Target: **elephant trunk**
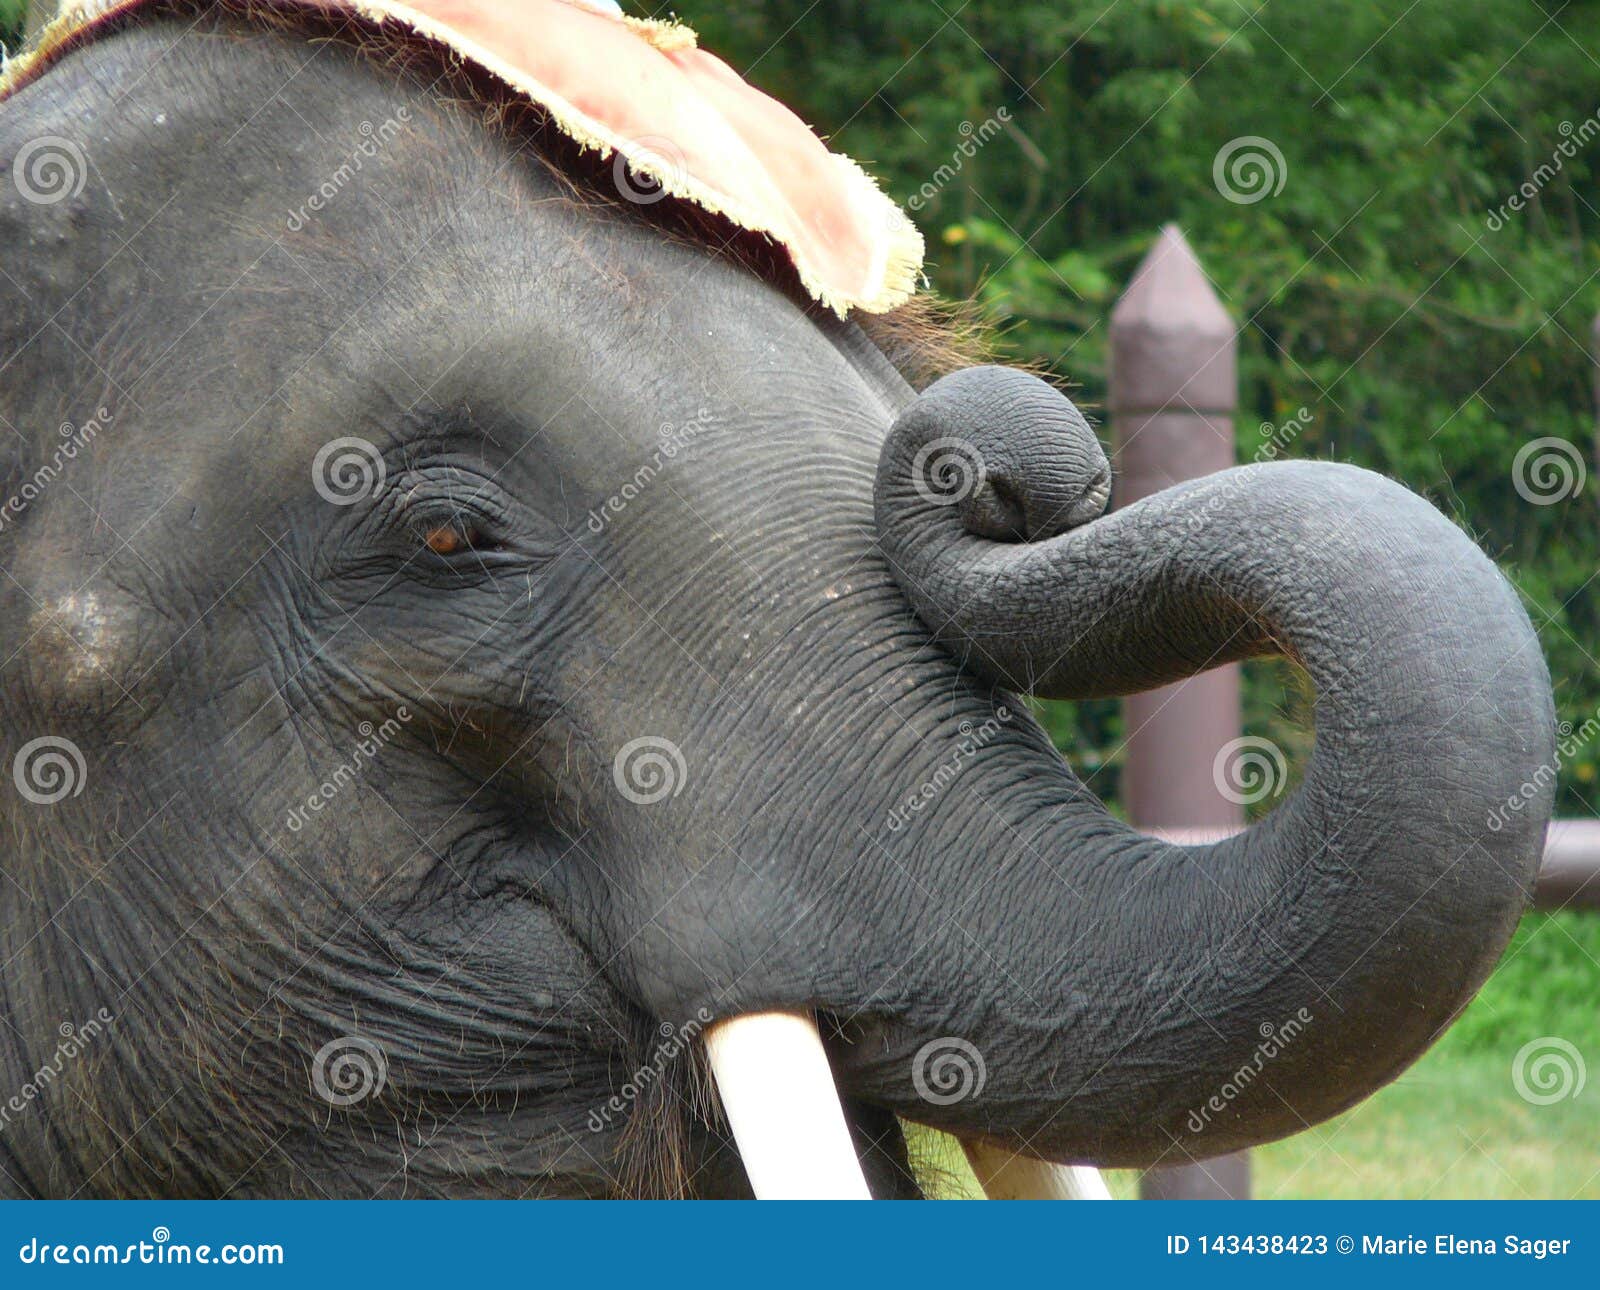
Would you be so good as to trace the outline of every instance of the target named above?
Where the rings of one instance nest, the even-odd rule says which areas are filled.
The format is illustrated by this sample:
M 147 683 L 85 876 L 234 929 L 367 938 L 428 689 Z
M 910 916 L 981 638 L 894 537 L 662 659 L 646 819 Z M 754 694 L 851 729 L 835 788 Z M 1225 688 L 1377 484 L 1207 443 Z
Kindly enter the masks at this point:
M 1059 699 L 1129 694 L 1244 658 L 1281 654 L 1305 668 L 1317 687 L 1315 749 L 1301 783 L 1249 831 L 1211 846 L 1181 848 L 1139 835 L 1114 820 L 1065 773 L 1053 788 L 1006 791 L 990 854 L 1037 853 L 1056 879 L 1019 876 L 1004 901 L 1011 942 L 1047 947 L 1002 967 L 975 961 L 969 990 L 987 1002 L 982 1028 L 966 1036 L 987 1064 L 981 1118 L 906 1098 L 902 1112 L 1052 1159 L 1124 1165 L 1218 1154 L 1297 1131 L 1360 1100 L 1417 1058 L 1469 1000 L 1501 953 L 1531 893 L 1552 800 L 1554 719 L 1546 669 L 1530 623 L 1510 585 L 1469 538 L 1421 498 L 1379 475 L 1346 466 L 1297 462 L 1244 467 L 1180 485 L 1086 524 L 1072 480 L 1086 477 L 1064 398 L 991 368 L 939 381 L 899 416 L 883 449 L 875 499 L 881 542 L 897 579 L 929 629 L 964 665 L 1005 686 Z M 845 1061 L 886 1072 L 928 1036 L 884 1030 Z M 951 488 L 951 451 L 975 468 L 965 487 Z M 1002 443 L 1028 445 L 990 469 Z M 1020 517 L 1004 541 L 996 513 Z

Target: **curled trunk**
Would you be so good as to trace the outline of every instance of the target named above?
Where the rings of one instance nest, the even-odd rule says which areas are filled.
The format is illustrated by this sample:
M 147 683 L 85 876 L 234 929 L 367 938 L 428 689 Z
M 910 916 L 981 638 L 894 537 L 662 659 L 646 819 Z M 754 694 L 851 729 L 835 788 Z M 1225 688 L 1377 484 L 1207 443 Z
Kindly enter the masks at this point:
M 1281 653 L 1305 667 L 1317 686 L 1315 750 L 1301 784 L 1248 832 L 1211 846 L 1181 848 L 1145 838 L 1112 819 L 1064 770 L 1056 783 L 1006 795 L 992 854 L 1019 856 L 1002 914 L 1013 942 L 1049 949 L 1002 963 L 974 961 L 963 989 L 987 1001 L 983 1031 L 967 1036 L 983 1054 L 987 1087 L 980 1110 L 904 1104 L 907 1115 L 993 1136 L 1046 1157 L 1122 1165 L 1215 1154 L 1297 1131 L 1356 1102 L 1413 1062 L 1474 994 L 1501 952 L 1531 892 L 1551 803 L 1554 723 L 1547 672 L 1533 631 L 1513 589 L 1470 539 L 1422 499 L 1381 476 L 1346 466 L 1298 462 L 1238 468 L 1176 487 L 1042 541 L 1002 541 L 975 530 L 926 477 L 929 443 L 965 437 L 980 460 L 992 408 L 966 388 L 935 386 L 899 418 L 883 451 L 876 502 L 882 544 L 897 578 L 927 625 L 957 657 L 1005 686 L 1063 699 L 1127 694 L 1244 658 Z M 1081 464 L 1036 443 L 1025 464 L 1007 466 L 1004 495 L 1053 487 Z M 885 1025 L 848 1060 L 882 1077 L 928 1035 Z

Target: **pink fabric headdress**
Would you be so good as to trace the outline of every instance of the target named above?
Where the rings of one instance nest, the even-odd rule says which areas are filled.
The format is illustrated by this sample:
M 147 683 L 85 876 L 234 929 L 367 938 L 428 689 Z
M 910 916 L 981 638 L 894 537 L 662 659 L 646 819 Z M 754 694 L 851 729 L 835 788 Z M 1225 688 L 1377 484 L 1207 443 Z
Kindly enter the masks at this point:
M 621 158 L 627 172 L 777 244 L 812 297 L 838 313 L 888 311 L 916 290 L 923 258 L 922 237 L 895 203 L 849 158 L 831 152 L 795 114 L 748 84 L 718 58 L 698 48 L 694 32 L 676 23 L 622 17 L 601 0 L 268 0 L 261 7 L 279 15 L 346 16 L 378 33 L 422 39 L 486 71 L 547 114 L 556 127 L 584 148 Z M 81 0 L 45 31 L 38 49 L 13 60 L 0 79 L 0 100 L 34 78 L 58 56 L 140 10 L 159 8 L 161 0 Z

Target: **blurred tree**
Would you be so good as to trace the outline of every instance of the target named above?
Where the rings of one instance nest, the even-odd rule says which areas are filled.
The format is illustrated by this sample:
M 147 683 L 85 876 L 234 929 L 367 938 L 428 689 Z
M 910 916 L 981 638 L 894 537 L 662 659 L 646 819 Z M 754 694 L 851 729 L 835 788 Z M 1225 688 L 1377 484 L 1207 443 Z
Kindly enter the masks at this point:
M 10 50 L 16 50 L 22 42 L 28 7 L 27 0 L 0 0 L 0 47 Z

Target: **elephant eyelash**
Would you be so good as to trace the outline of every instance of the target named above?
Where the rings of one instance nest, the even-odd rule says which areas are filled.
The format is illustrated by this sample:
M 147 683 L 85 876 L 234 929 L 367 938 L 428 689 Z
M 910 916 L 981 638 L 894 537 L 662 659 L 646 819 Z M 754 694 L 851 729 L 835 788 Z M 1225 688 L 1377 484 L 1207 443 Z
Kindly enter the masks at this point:
M 420 487 L 398 492 L 394 505 L 410 540 L 432 555 L 446 561 L 505 550 L 503 508 L 491 497 L 478 492 L 467 496 L 428 496 Z

